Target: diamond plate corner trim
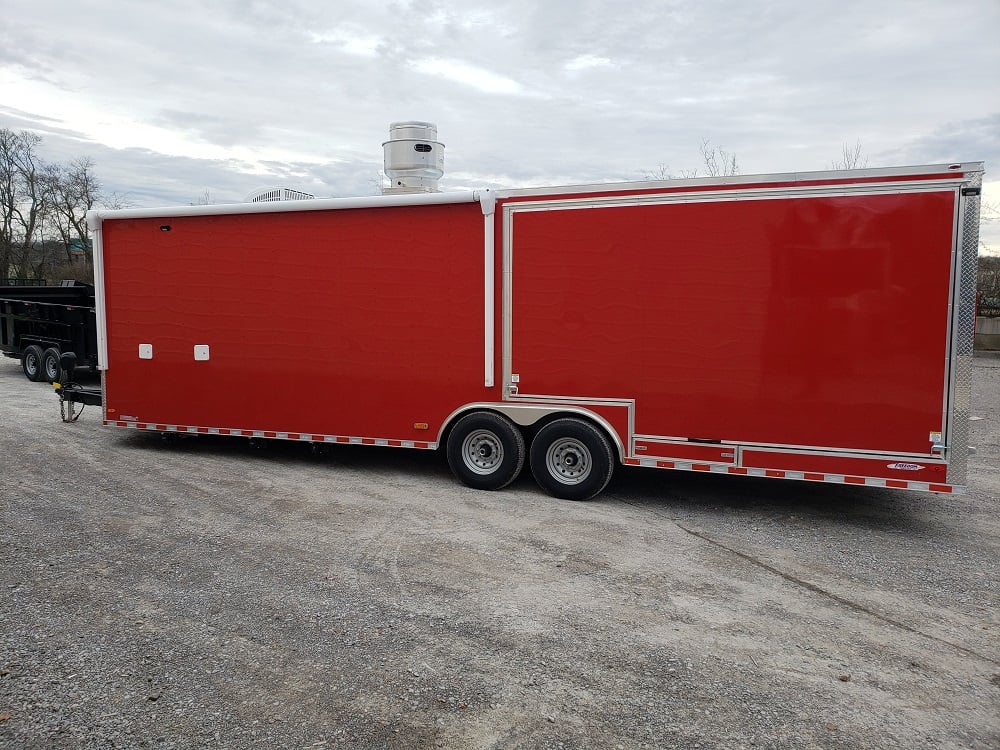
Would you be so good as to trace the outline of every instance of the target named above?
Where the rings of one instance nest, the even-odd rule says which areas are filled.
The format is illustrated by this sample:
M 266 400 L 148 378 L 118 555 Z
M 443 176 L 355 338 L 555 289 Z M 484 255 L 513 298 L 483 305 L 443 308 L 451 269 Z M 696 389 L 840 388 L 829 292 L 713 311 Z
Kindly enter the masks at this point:
M 971 415 L 971 402 L 975 321 L 976 283 L 978 256 L 980 209 L 980 195 L 961 196 L 962 213 L 961 218 L 957 284 L 955 296 L 956 303 L 952 344 L 952 384 L 949 435 L 949 455 L 947 479 L 949 484 L 965 485 L 967 478 L 967 466 L 969 455 L 969 419 Z M 982 172 L 971 173 L 968 188 L 982 188 Z

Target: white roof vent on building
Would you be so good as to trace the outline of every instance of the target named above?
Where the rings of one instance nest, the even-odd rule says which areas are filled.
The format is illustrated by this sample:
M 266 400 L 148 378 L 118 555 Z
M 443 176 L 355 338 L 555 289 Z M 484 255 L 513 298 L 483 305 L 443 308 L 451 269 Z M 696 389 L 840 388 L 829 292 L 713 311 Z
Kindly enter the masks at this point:
M 263 188 L 253 191 L 246 197 L 245 202 L 259 202 L 276 201 L 299 200 L 313 199 L 316 196 L 303 192 L 287 188 L 275 187 Z
M 384 157 L 384 170 L 391 183 L 383 192 L 388 194 L 403 193 L 438 192 L 438 181 L 444 172 L 444 144 L 437 141 L 437 130 L 434 124 L 420 121 L 392 122 L 389 130 L 390 140 L 383 143 Z

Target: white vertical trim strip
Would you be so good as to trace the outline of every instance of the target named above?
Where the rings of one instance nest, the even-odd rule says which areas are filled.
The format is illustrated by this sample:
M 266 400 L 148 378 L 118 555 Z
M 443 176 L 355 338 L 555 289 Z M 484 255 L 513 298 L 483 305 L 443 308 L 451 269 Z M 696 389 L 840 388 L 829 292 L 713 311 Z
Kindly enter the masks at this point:
M 98 212 L 92 210 L 87 213 L 88 225 L 91 231 L 93 242 L 93 257 L 94 271 L 97 339 L 98 351 L 98 369 L 103 371 L 108 369 L 108 356 L 105 289 L 104 276 L 103 243 L 102 220 Z
M 494 328 L 495 310 L 495 230 L 495 212 L 491 205 L 489 213 L 485 213 L 486 209 L 484 204 L 484 352 L 485 356 L 484 385 L 491 388 L 494 384 L 494 348 L 495 332 Z

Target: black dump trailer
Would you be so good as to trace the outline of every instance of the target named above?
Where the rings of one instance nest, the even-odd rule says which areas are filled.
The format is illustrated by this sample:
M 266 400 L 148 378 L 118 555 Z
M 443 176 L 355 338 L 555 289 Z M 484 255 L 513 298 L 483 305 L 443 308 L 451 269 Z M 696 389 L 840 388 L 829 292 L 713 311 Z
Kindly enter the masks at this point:
M 0 351 L 4 356 L 20 359 L 25 376 L 34 381 L 54 381 L 60 378 L 60 357 L 63 352 L 74 352 L 79 366 L 96 370 L 98 350 L 94 286 L 74 281 L 64 281 L 59 286 L 0 285 Z

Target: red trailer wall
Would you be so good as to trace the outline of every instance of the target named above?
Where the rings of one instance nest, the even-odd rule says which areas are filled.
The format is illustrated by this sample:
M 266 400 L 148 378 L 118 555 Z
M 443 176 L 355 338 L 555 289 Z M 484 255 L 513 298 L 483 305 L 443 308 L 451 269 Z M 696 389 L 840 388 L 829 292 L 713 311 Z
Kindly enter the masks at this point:
M 134 417 L 140 422 L 434 441 L 441 421 L 455 404 L 496 396 L 483 387 L 483 217 L 478 202 L 429 206 L 105 221 L 103 234 L 109 351 L 106 384 L 108 419 Z M 210 361 L 193 361 L 194 344 L 210 345 Z M 153 344 L 153 360 L 138 359 L 139 343 Z M 414 422 L 429 422 L 428 431 L 414 430 Z
M 521 394 L 635 399 L 636 434 L 775 444 L 928 453 L 930 432 L 942 430 L 949 317 L 949 279 L 954 230 L 955 193 L 941 192 L 639 205 L 514 213 L 513 224 L 512 371 L 519 375 Z

